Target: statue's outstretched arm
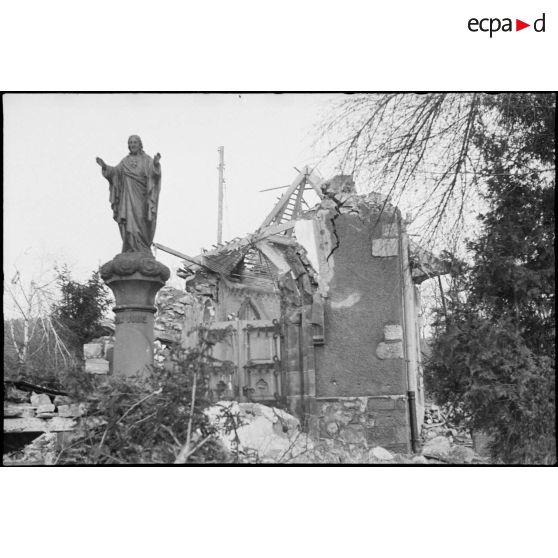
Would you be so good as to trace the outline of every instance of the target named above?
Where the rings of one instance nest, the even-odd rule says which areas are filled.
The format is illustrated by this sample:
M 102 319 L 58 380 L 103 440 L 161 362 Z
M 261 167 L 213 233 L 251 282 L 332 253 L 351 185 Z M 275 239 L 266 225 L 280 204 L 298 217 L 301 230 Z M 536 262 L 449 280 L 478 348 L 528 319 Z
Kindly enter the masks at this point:
M 115 169 L 115 167 L 111 167 L 111 166 L 106 164 L 102 158 L 98 157 L 96 159 L 97 164 L 101 167 L 102 173 L 104 177 L 110 180 L 114 175 Z
M 161 155 L 160 153 L 156 153 L 156 154 L 153 159 L 152 173 L 156 176 L 160 176 L 161 174 L 161 169 L 159 161 L 160 161 Z

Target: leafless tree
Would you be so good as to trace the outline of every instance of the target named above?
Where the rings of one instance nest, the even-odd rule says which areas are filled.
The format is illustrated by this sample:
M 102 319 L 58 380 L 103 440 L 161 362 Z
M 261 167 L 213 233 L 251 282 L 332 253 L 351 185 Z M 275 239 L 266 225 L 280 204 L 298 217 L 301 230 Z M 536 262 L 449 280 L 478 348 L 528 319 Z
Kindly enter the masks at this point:
M 345 96 L 333 109 L 330 117 L 320 128 L 319 137 L 327 142 L 326 158 L 336 160 L 340 172 L 354 175 L 366 188 L 389 196 L 392 202 L 414 215 L 415 220 L 413 232 L 420 233 L 421 240 L 425 245 L 436 243 L 438 247 L 454 250 L 462 237 L 463 225 L 475 225 L 474 217 L 483 209 L 482 191 L 487 174 L 483 164 L 482 153 L 474 140 L 476 134 L 506 134 L 506 130 L 497 124 L 507 108 L 511 108 L 517 97 L 505 94 L 498 96 L 479 93 L 441 93 L 419 94 L 386 93 Z
M 6 281 L 4 286 L 5 304 L 10 311 L 9 316 L 5 321 L 7 332 L 7 341 L 5 348 L 5 365 L 10 348 L 14 352 L 17 358 L 17 365 L 18 373 L 26 370 L 33 364 L 46 367 L 50 365 L 66 367 L 72 362 L 73 357 L 60 337 L 53 322 L 50 311 L 54 296 L 53 289 L 54 279 L 41 283 L 31 279 L 26 286 L 20 273 L 17 269 L 10 281 Z

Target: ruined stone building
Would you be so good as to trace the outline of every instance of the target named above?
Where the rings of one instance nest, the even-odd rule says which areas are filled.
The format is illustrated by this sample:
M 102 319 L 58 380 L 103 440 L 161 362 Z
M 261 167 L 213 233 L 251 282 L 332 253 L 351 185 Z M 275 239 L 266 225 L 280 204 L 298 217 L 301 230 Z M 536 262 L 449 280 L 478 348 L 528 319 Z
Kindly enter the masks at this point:
M 221 334 L 212 351 L 214 362 L 209 383 L 216 398 L 263 402 L 285 408 L 300 417 L 310 432 L 349 443 L 365 443 L 403 452 L 410 451 L 423 419 L 424 395 L 421 366 L 418 283 L 445 272 L 438 260 L 409 241 L 400 211 L 378 194 L 358 195 L 351 177 L 342 175 L 323 183 L 307 167 L 302 170 L 256 231 L 187 260 L 179 273 L 193 302 L 187 307 L 182 341 L 187 345 L 195 342 L 193 331 L 198 325 Z M 312 189 L 321 201 L 313 208 L 304 207 L 304 193 Z

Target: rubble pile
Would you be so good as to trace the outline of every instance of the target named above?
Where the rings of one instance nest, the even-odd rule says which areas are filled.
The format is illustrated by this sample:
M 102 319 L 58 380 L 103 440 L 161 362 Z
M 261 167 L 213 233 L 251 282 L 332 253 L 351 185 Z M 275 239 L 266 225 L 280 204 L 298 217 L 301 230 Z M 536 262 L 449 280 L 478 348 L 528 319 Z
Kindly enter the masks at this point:
M 239 403 L 235 401 L 221 401 L 206 410 L 206 414 L 215 428 L 217 437 L 233 461 L 244 463 L 319 464 L 404 464 L 408 465 L 457 464 L 485 464 L 489 461 L 475 453 L 471 447 L 471 436 L 457 429 L 448 421 L 446 412 L 435 405 L 428 406 L 423 427 L 422 450 L 417 455 L 396 453 L 379 446 L 371 447 L 364 443 L 351 443 L 336 439 L 314 438 L 302 431 L 300 421 L 283 410 L 256 403 Z M 3 456 L 3 463 L 10 465 L 55 465 L 61 442 L 59 435 L 74 436 L 77 419 L 86 415 L 86 403 L 76 403 L 66 396 L 24 391 L 9 385 L 5 390 L 4 415 L 5 432 L 44 432 L 22 449 Z
M 440 411 L 439 406 L 432 404 L 425 408 L 424 424 L 441 424 L 445 422 L 444 417 Z
M 473 464 L 485 464 L 489 462 L 488 456 L 485 452 L 475 451 L 471 432 L 457 423 L 454 419 L 455 411 L 448 407 L 441 407 L 432 403 L 427 403 L 425 410 L 425 417 L 421 432 L 422 456 L 426 458 L 426 463 Z
M 77 403 L 73 401 L 67 396 L 59 395 L 54 396 L 43 393 L 27 392 L 14 387 L 10 387 L 6 390 L 4 404 L 4 415 L 5 426 L 7 419 L 30 419 L 77 418 L 85 415 L 86 409 L 86 403 Z
M 181 290 L 171 287 L 164 287 L 157 293 L 156 304 L 157 310 L 154 327 L 155 338 L 161 342 L 166 343 L 179 343 L 181 339 L 185 316 L 187 309 L 184 307 L 193 304 L 192 296 Z
M 423 444 L 437 437 L 442 436 L 448 437 L 454 444 L 470 447 L 474 446 L 470 431 L 458 425 L 453 419 L 453 414 L 451 409 L 442 407 L 431 403 L 425 406 L 425 416 L 422 428 L 421 437 Z
M 9 465 L 53 465 L 60 448 L 61 438 L 74 432 L 80 418 L 86 416 L 87 408 L 86 403 L 78 403 L 66 396 L 35 392 L 22 390 L 10 384 L 4 384 L 4 435 L 13 435 L 16 440 L 24 436 L 39 436 L 23 447 L 9 451 L 3 455 L 3 463 Z M 22 444 L 20 440 L 16 445 Z
M 9 453 L 3 456 L 3 465 L 55 465 L 59 450 L 58 438 L 56 433 L 45 432 L 24 447 L 23 449 Z
M 156 302 L 157 311 L 154 326 L 155 341 L 154 346 L 154 364 L 156 368 L 161 369 L 174 366 L 171 357 L 172 347 L 179 345 L 183 348 L 191 348 L 197 344 L 197 336 L 195 332 L 183 329 L 186 323 L 197 323 L 200 312 L 199 302 L 194 295 L 172 287 L 163 287 L 157 295 Z
M 217 434 L 225 449 L 236 457 L 237 461 L 247 463 L 322 464 L 389 464 L 424 465 L 447 464 L 486 464 L 488 461 L 478 455 L 468 446 L 456 442 L 451 435 L 437 435 L 426 442 L 419 454 L 404 454 L 393 452 L 379 446 L 371 447 L 361 443 L 350 443 L 337 439 L 321 438 L 317 440 L 302 432 L 298 419 L 282 410 L 255 403 L 239 403 L 232 401 L 221 401 L 206 411 L 212 424 L 217 427 Z M 439 422 L 430 424 L 443 425 L 444 419 L 438 414 Z M 436 407 L 430 416 L 435 416 Z
M 236 456 L 238 461 L 250 463 L 285 463 L 290 462 L 313 447 L 313 443 L 307 434 L 303 433 L 298 419 L 282 410 L 256 403 L 238 403 L 234 401 L 220 401 L 205 411 L 212 425 L 216 427 L 218 437 L 225 449 Z

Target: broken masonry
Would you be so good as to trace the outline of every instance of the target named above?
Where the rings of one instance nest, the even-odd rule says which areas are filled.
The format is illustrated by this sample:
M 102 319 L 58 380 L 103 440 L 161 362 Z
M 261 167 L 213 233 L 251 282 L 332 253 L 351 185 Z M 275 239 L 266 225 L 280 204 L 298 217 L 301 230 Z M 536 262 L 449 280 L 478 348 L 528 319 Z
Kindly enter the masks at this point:
M 325 438 L 333 438 L 349 444 L 378 445 L 400 453 L 416 449 L 419 428 L 425 415 L 419 328 L 419 283 L 448 271 L 439 260 L 410 241 L 400 211 L 379 194 L 357 195 L 352 176 L 342 175 L 323 182 L 306 166 L 283 194 L 255 233 L 224 243 L 193 258 L 159 245 L 155 245 L 185 259 L 178 275 L 185 279 L 186 296 L 179 331 L 183 347 L 195 347 L 198 326 L 218 333 L 220 341 L 212 347 L 213 364 L 210 373 L 210 387 L 214 398 L 263 403 L 284 408 L 300 418 L 306 430 Z M 314 191 L 320 203 L 305 210 L 305 191 Z

